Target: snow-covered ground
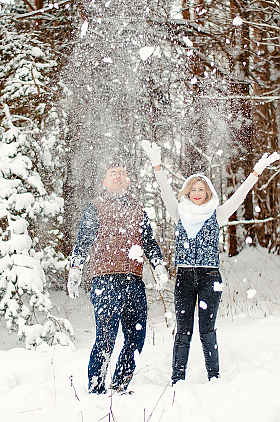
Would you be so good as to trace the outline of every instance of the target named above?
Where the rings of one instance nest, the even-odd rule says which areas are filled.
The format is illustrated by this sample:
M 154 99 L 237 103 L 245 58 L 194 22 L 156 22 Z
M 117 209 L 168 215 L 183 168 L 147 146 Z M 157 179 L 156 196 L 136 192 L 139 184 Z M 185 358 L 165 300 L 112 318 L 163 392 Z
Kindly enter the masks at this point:
M 277 303 L 280 283 L 280 257 L 268 255 L 263 249 L 248 249 L 235 258 L 222 257 L 224 276 L 232 291 L 239 290 L 245 297 L 239 300 L 237 308 L 229 299 L 227 284 L 220 315 L 217 321 L 217 328 L 220 356 L 221 379 L 207 381 L 203 355 L 196 325 L 191 348 L 186 380 L 180 382 L 173 388 L 168 385 L 170 379 L 174 324 L 167 328 L 162 310 L 158 307 L 150 307 L 146 342 L 142 354 L 136 356 L 137 369 L 129 388 L 135 392 L 130 395 L 107 394 L 99 396 L 87 394 L 87 366 L 89 355 L 94 339 L 94 321 L 88 295 L 81 292 L 80 299 L 72 300 L 62 292 L 52 292 L 53 312 L 70 320 L 75 330 L 75 349 L 59 346 L 35 351 L 31 351 L 15 345 L 14 336 L 8 336 L 0 325 L 1 340 L 0 345 L 0 420 L 4 422 L 95 422 L 99 421 L 136 422 L 169 422 L 176 421 L 201 422 L 280 422 L 280 314 Z M 112 360 L 112 368 L 108 374 L 108 385 L 121 344 L 123 337 L 119 334 Z M 276 297 L 273 302 L 267 292 L 272 289 Z

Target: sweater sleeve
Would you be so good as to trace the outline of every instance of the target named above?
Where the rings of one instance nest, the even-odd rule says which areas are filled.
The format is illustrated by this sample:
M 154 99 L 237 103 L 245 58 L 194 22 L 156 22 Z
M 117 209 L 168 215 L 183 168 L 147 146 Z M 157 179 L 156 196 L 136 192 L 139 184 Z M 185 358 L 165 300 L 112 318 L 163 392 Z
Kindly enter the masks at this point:
M 161 168 L 159 171 L 155 171 L 155 176 L 161 190 L 161 196 L 163 200 L 167 210 L 170 216 L 173 220 L 176 224 L 177 223 L 179 218 L 178 215 L 178 202 L 174 193 L 168 181 L 167 177 L 165 173 Z
M 89 204 L 84 210 L 81 217 L 79 229 L 77 239 L 75 243 L 71 257 L 71 267 L 76 266 L 82 268 L 83 264 L 87 257 L 90 249 L 93 244 L 98 228 L 98 219 L 96 207 L 92 204 Z
M 143 222 L 141 226 L 142 238 L 143 248 L 145 255 L 149 261 L 152 267 L 155 268 L 155 266 L 161 263 L 162 263 L 162 255 L 159 247 L 154 237 L 152 229 L 147 215 L 145 211 L 144 210 L 144 215 Z
M 259 178 L 251 173 L 232 196 L 222 205 L 217 208 L 217 220 L 220 227 L 226 224 L 228 219 L 237 209 L 241 205 L 245 199 L 248 193 L 252 188 Z

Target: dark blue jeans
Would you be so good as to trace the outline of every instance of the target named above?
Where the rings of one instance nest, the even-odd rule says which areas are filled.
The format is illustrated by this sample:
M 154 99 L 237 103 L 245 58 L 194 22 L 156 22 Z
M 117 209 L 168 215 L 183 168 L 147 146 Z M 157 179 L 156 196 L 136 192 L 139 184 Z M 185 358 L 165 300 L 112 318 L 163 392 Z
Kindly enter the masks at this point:
M 222 292 L 222 281 L 220 273 L 217 268 L 187 268 L 179 267 L 178 270 L 174 293 L 177 328 L 173 351 L 173 369 L 172 378 L 173 382 L 185 378 L 185 373 L 188 357 L 190 344 L 193 332 L 195 307 L 198 301 L 199 330 L 204 353 L 207 372 L 209 379 L 213 376 L 217 377 L 219 373 L 218 351 L 215 328 L 216 318 Z
M 176 318 L 177 324 L 177 332 L 192 335 L 193 331 L 195 306 L 198 301 L 198 305 L 199 329 L 200 333 L 207 333 L 214 330 L 216 318 L 221 296 L 221 285 L 222 281 L 219 269 L 198 267 L 186 268 L 179 267 L 178 270 L 176 283 L 174 293 Z
M 90 296 L 94 309 L 96 328 L 96 338 L 91 353 L 88 367 L 89 389 L 90 392 L 101 393 L 106 391 L 105 382 L 109 362 L 114 346 L 120 322 L 124 337 L 124 344 L 119 356 L 111 384 L 114 389 L 120 388 L 125 390 L 133 375 L 135 367 L 134 354 L 135 350 L 141 352 L 144 344 L 146 332 L 147 310 L 147 304 L 144 284 L 141 278 L 136 276 L 123 274 L 115 274 L 96 277 L 93 280 Z

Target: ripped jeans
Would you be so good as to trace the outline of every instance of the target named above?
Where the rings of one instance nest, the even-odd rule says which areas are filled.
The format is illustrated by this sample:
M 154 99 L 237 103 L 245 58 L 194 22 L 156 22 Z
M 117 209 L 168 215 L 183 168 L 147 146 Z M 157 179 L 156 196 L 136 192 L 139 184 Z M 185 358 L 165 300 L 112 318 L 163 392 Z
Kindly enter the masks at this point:
M 120 322 L 124 337 L 124 344 L 119 356 L 114 374 L 111 381 L 112 388 L 116 389 L 121 388 L 125 391 L 133 375 L 135 367 L 134 354 L 135 350 L 141 352 L 144 344 L 146 332 L 147 310 L 147 306 L 144 281 L 141 278 L 136 276 L 123 274 L 113 274 L 94 277 L 90 294 L 91 301 L 93 305 L 94 309 L 96 328 L 96 338 L 91 353 L 88 367 L 89 391 L 99 394 L 106 391 L 105 382 L 108 366 L 114 347 Z
M 200 267 L 179 267 L 178 270 L 174 293 L 176 319 L 177 327 L 173 351 L 173 366 L 172 379 L 174 383 L 180 379 L 185 379 L 185 373 L 188 357 L 190 344 L 193 332 L 195 307 L 197 301 L 198 305 L 199 330 L 205 358 L 206 367 L 208 374 L 208 378 L 219 377 L 219 368 L 218 349 L 216 337 L 215 325 L 217 313 L 222 293 L 222 279 L 218 268 Z

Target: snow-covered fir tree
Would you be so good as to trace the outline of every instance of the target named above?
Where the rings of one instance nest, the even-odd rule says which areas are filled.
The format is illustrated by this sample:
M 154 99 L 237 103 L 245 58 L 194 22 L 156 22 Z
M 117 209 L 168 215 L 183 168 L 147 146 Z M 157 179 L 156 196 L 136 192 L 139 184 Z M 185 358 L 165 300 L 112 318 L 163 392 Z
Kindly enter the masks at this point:
M 7 105 L 4 104 L 6 118 L 2 120 L 0 143 L 0 222 L 1 229 L 0 252 L 0 316 L 4 317 L 8 331 L 17 331 L 20 341 L 25 339 L 27 348 L 35 347 L 43 342 L 50 344 L 69 344 L 70 340 L 66 333 L 73 335 L 72 327 L 67 320 L 59 320 L 50 314 L 52 304 L 47 291 L 44 272 L 38 258 L 41 252 L 36 252 L 36 244 L 38 240 L 34 235 L 39 215 L 50 218 L 61 212 L 63 205 L 62 199 L 47 195 L 39 175 L 32 162 L 32 151 L 37 150 L 32 143 L 32 137 L 37 128 L 30 123 L 28 128 L 20 128 L 15 126 Z M 16 115 L 15 120 L 20 117 Z
M 65 146 L 64 138 L 67 131 L 65 119 L 62 110 L 58 110 L 54 105 L 64 89 L 56 75 L 65 60 L 66 51 L 69 46 L 64 36 L 70 26 L 68 13 L 64 14 L 63 10 L 57 11 L 57 15 L 53 14 L 53 23 L 60 22 L 59 30 L 54 31 L 49 22 L 36 25 L 36 15 L 33 20 L 23 19 L 24 12 L 29 12 L 20 0 L 10 5 L 6 5 L 2 12 L 0 26 L 0 50 L 1 54 L 0 71 L 0 101 L 8 106 L 13 118 L 14 125 L 19 128 L 33 124 L 32 135 L 32 146 L 29 150 L 29 156 L 32 160 L 32 164 L 39 174 L 45 190 L 51 198 L 63 195 L 63 187 Z M 67 264 L 65 258 L 62 238 L 63 216 L 63 207 L 59 206 L 60 212 L 55 211 L 51 217 L 38 216 L 36 225 L 29 227 L 37 241 L 38 256 L 45 271 L 47 281 L 60 288 L 64 286 L 65 268 Z M 3 106 L 0 110 L 0 118 L 4 118 Z

